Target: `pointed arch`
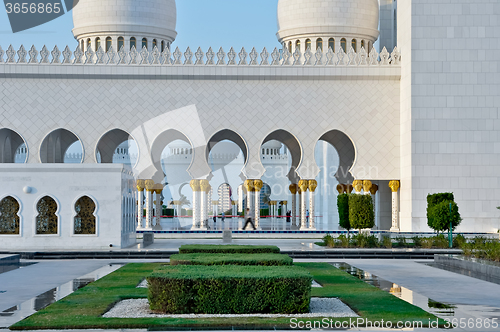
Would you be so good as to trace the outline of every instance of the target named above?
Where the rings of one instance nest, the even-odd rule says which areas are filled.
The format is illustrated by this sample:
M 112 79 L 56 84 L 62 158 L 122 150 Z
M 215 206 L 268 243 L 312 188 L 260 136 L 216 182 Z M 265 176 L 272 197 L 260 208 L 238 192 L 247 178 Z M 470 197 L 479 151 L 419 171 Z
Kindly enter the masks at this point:
M 208 142 L 206 150 L 206 157 L 207 163 L 211 151 L 215 145 L 222 141 L 227 140 L 232 142 L 236 144 L 240 148 L 243 153 L 244 157 L 244 163 L 246 164 L 248 157 L 248 148 L 247 144 L 241 135 L 229 129 L 225 129 L 218 132 L 212 136 Z
M 0 131 L 0 163 L 25 163 L 27 159 L 26 143 L 19 133 L 7 128 L 2 128 Z M 22 149 L 23 151 L 19 150 Z
M 45 137 L 41 144 L 40 149 L 40 161 L 43 163 L 64 163 L 65 156 L 67 151 L 70 146 L 79 141 L 81 148 L 81 154 L 79 162 L 83 162 L 83 145 L 77 135 L 66 129 L 60 128 L 55 130 L 54 130 Z
M 291 163 L 291 167 L 287 175 L 287 176 L 292 183 L 297 183 L 294 181 L 298 180 L 298 176 L 296 170 L 302 159 L 302 148 L 297 138 L 286 130 L 280 129 L 269 133 L 261 144 L 261 153 L 262 151 L 262 146 L 268 142 L 273 140 L 278 141 L 285 145 L 290 153 L 292 159 Z
M 99 163 L 119 163 L 128 164 L 133 167 L 137 162 L 129 153 L 129 148 L 138 149 L 135 139 L 127 132 L 119 128 L 115 128 L 107 132 L 100 138 L 96 147 L 95 154 L 96 161 Z M 123 147 L 126 142 L 127 147 Z M 116 150 L 120 147 L 120 151 Z
M 356 150 L 354 144 L 350 138 L 350 137 L 341 131 L 337 130 L 330 130 L 321 136 L 319 140 L 325 141 L 332 145 L 337 151 L 339 156 L 339 167 L 335 176 L 339 183 L 352 183 L 353 178 L 350 172 L 351 169 L 354 164 L 356 156 Z
M 59 218 L 58 214 L 59 206 L 57 202 L 52 196 L 46 195 L 39 199 L 36 204 L 36 208 L 37 214 L 35 218 L 35 235 L 55 235 L 59 234 Z
M 20 228 L 21 220 L 20 216 L 21 206 L 19 200 L 12 196 L 6 196 L 0 200 L 0 235 L 20 235 Z
M 73 218 L 73 235 L 97 235 L 97 218 L 96 214 L 97 210 L 97 205 L 93 198 L 86 195 L 79 198 L 74 204 L 74 212 L 75 214 Z

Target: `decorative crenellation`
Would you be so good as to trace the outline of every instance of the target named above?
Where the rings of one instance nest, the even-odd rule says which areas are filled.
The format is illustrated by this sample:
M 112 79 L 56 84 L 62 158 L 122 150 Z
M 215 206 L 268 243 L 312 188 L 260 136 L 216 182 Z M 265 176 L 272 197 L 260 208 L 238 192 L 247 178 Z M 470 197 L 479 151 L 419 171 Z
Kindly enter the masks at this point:
M 40 52 L 33 45 L 28 52 L 22 44 L 17 53 L 11 44 L 5 53 L 0 46 L 0 64 L 24 64 L 103 65 L 138 65 L 161 66 L 400 66 L 401 60 L 401 54 L 396 46 L 390 54 L 385 47 L 380 54 L 374 48 L 368 53 L 363 47 L 356 53 L 352 47 L 346 54 L 342 48 L 335 54 L 331 48 L 325 53 L 319 49 L 313 53 L 309 47 L 303 54 L 298 48 L 291 54 L 287 48 L 280 50 L 276 47 L 271 54 L 264 48 L 260 54 L 254 47 L 249 54 L 243 47 L 238 54 L 232 47 L 227 54 L 221 47 L 216 54 L 210 47 L 206 53 L 199 47 L 194 54 L 189 47 L 184 53 L 177 47 L 172 53 L 168 47 L 162 52 L 155 46 L 151 52 L 145 47 L 139 51 L 133 46 L 130 51 L 126 51 L 123 46 L 117 53 L 111 46 L 106 53 L 101 46 L 95 53 L 90 47 L 84 53 L 79 45 L 73 53 L 67 45 L 61 53 L 57 45 L 50 53 L 45 45 Z

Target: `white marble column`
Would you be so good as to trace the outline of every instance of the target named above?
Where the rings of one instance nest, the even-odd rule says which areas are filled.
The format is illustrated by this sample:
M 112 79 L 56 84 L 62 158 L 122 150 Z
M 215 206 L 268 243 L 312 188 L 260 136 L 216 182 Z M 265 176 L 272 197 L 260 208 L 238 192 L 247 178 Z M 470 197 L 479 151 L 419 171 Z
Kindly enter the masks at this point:
M 145 190 L 146 198 L 146 223 L 145 228 L 147 229 L 152 229 L 153 215 L 152 193 L 153 192 L 154 188 L 154 181 L 152 180 L 146 180 L 145 182 L 146 192 Z
M 392 194 L 392 226 L 390 230 L 392 232 L 398 232 L 400 231 L 399 226 L 399 206 L 398 191 L 400 184 L 399 180 L 394 180 L 389 182 L 389 187 L 391 188 Z
M 163 203 L 161 200 L 161 195 L 163 188 L 159 188 L 163 185 L 159 184 L 158 184 L 156 190 L 155 188 L 156 198 L 156 209 L 155 213 L 156 217 L 155 224 L 155 229 L 160 230 L 161 230 L 161 226 L 160 221 L 161 223 L 162 202 Z
M 310 213 L 309 220 L 309 230 L 314 231 L 312 230 L 316 230 L 315 223 L 315 191 L 317 187 L 317 181 L 315 180 L 309 180 L 308 182 L 309 196 L 309 215 Z
M 261 230 L 260 223 L 260 190 L 262 189 L 263 185 L 263 181 L 261 180 L 254 180 L 254 186 L 255 204 L 254 208 L 255 214 L 255 226 L 257 230 Z
M 200 229 L 202 230 L 206 230 L 207 228 L 208 214 L 208 195 L 207 195 L 210 189 L 209 181 L 204 179 L 205 180 L 200 180 L 200 187 L 201 193 L 200 202 L 201 200 L 200 209 L 200 221 L 201 219 L 200 225 Z
M 300 205 L 300 209 L 301 213 L 300 218 L 301 223 L 300 230 L 306 230 L 307 228 L 306 211 L 306 207 L 307 203 L 306 202 L 308 186 L 308 181 L 306 180 L 300 180 L 298 185 L 300 190 L 299 192 L 300 200 L 301 200 Z
M 292 197 L 291 210 L 291 221 L 293 226 L 296 226 L 296 195 L 298 187 L 297 184 L 291 184 L 289 187 Z
M 137 193 L 137 228 L 142 228 L 143 212 L 143 207 L 142 205 L 145 182 L 144 180 L 137 180 L 136 184 L 138 192 Z
M 194 230 L 198 229 L 197 227 L 199 220 L 199 193 L 200 188 L 199 184 L 199 180 L 194 179 L 190 181 L 190 185 L 192 189 L 193 193 L 193 201 L 192 205 L 193 217 L 193 221 L 192 230 Z
M 378 204 L 378 200 L 376 198 L 376 194 L 378 190 L 378 185 L 374 184 L 371 187 L 370 192 L 372 199 L 374 209 L 375 223 L 375 227 L 374 227 L 377 231 L 379 228 L 379 220 L 378 216 L 379 210 L 377 204 Z

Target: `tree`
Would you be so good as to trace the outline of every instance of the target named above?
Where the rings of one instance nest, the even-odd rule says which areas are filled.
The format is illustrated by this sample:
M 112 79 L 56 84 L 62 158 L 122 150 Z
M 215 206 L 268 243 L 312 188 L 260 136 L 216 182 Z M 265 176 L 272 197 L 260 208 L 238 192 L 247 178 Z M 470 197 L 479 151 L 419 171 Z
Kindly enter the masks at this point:
M 349 198 L 347 193 L 345 193 L 337 196 L 337 202 L 339 217 L 339 226 L 347 230 L 348 232 L 348 237 L 349 235 L 349 231 L 351 227 L 349 220 Z
M 373 203 L 371 195 L 349 194 L 349 221 L 352 228 L 361 230 L 362 229 L 370 228 L 374 227 L 375 221 Z
M 428 226 L 434 230 L 439 233 L 440 232 L 449 230 L 449 226 L 450 220 L 452 223 L 452 229 L 454 229 L 459 225 L 462 220 L 458 211 L 458 205 L 454 201 L 454 197 L 453 193 L 438 193 L 436 194 L 429 194 L 427 197 L 427 212 Z M 452 212 L 450 216 L 450 202 L 452 205 Z
M 439 233 L 440 232 L 449 231 L 450 225 L 450 220 L 452 225 L 452 230 L 454 230 L 460 223 L 462 219 L 461 218 L 458 210 L 458 206 L 455 202 L 451 201 L 444 201 L 439 203 L 431 208 L 428 213 L 429 213 L 431 217 L 430 219 L 431 223 L 430 224 L 428 219 L 428 225 L 433 229 Z M 450 203 L 451 205 L 451 214 L 450 211 Z

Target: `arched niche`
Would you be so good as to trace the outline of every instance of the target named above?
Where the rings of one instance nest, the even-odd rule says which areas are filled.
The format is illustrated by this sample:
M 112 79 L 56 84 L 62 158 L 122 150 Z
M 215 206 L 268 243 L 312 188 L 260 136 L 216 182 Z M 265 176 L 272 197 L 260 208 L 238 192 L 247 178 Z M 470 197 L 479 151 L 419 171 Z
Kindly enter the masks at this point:
M 55 199 L 49 196 L 44 196 L 37 202 L 36 207 L 37 212 L 36 221 L 36 228 L 35 233 L 38 235 L 55 235 L 59 233 L 59 218 L 57 214 L 58 209 L 58 205 Z
M 137 163 L 138 155 L 138 150 L 137 145 L 133 137 L 125 131 L 120 129 L 112 129 L 102 136 L 97 145 L 96 152 L 96 159 L 98 163 L 119 163 L 133 166 Z
M 319 138 L 319 141 L 324 141 L 329 143 L 334 147 L 338 154 L 339 164 L 335 177 L 339 183 L 343 184 L 352 183 L 353 178 L 350 172 L 355 160 L 356 154 L 355 146 L 350 138 L 344 133 L 338 130 L 331 130 L 324 134 Z
M 40 149 L 40 159 L 42 163 L 81 163 L 83 159 L 83 146 L 79 138 L 73 133 L 65 129 L 61 128 L 53 131 L 46 136 L 42 142 Z
M 2 128 L 0 131 L 0 163 L 25 163 L 27 159 L 27 151 L 26 144 L 24 140 L 19 134 L 12 130 L 7 128 Z
M 264 148 L 267 155 L 267 148 L 265 147 L 268 142 L 275 141 L 282 143 L 286 148 L 289 154 L 289 157 L 291 157 L 290 167 L 287 171 L 287 176 L 289 180 L 293 183 L 298 183 L 298 176 L 296 172 L 295 172 L 302 158 L 302 150 L 300 144 L 296 138 L 292 134 L 285 130 L 280 129 L 275 131 L 271 133 L 263 140 L 260 151 L 261 153 L 261 159 L 263 156 L 262 149 Z
M 73 230 L 75 235 L 93 235 L 97 234 L 97 226 L 96 217 L 95 213 L 97 208 L 96 204 L 93 199 L 87 196 L 82 196 L 75 202 L 74 209 L 75 213 L 74 220 L 74 226 Z

